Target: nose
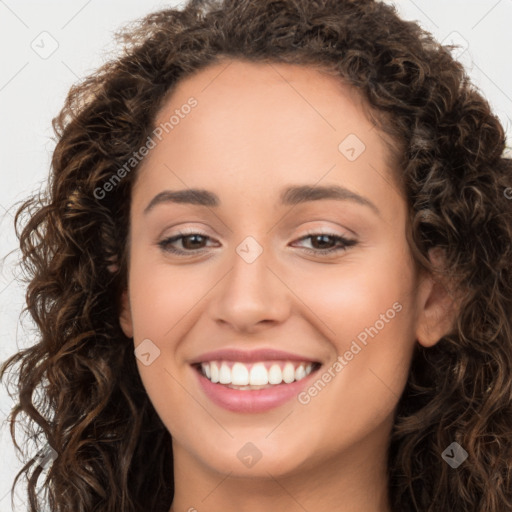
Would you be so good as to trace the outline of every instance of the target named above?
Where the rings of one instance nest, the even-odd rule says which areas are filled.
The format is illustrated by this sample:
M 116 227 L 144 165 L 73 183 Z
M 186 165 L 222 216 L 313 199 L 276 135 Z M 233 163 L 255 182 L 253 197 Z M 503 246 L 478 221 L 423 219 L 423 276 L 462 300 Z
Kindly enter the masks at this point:
M 254 241 L 245 246 L 241 243 L 231 260 L 231 268 L 215 288 L 210 305 L 212 317 L 217 324 L 224 327 L 228 326 L 237 332 L 254 333 L 282 323 L 290 313 L 291 303 L 291 293 L 279 271 L 271 260 L 269 251 L 265 250 L 258 255 L 259 251 Z M 243 250 L 249 248 L 248 252 Z

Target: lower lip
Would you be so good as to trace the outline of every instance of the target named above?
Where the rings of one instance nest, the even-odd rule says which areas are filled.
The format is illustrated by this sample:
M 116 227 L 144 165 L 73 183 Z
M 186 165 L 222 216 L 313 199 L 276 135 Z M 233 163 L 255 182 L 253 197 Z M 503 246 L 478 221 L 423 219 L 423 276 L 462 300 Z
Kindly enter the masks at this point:
M 308 383 L 317 370 L 313 371 L 307 376 L 299 381 L 287 384 L 280 384 L 268 388 L 256 390 L 239 390 L 226 387 L 225 385 L 213 383 L 194 368 L 194 371 L 198 377 L 200 384 L 208 398 L 217 405 L 233 412 L 250 413 L 257 413 L 266 411 L 279 406 L 287 402 L 298 395 L 301 391 Z

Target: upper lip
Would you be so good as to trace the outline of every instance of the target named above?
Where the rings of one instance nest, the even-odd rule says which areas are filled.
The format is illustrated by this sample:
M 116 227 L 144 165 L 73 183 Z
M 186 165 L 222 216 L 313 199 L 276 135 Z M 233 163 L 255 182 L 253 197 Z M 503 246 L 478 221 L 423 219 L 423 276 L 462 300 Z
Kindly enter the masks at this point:
M 251 362 L 278 360 L 290 360 L 312 362 L 314 363 L 318 361 L 309 357 L 274 349 L 260 349 L 248 351 L 249 350 L 231 349 L 221 349 L 205 353 L 195 358 L 191 362 L 191 364 L 197 364 L 203 362 L 224 360 L 228 361 Z

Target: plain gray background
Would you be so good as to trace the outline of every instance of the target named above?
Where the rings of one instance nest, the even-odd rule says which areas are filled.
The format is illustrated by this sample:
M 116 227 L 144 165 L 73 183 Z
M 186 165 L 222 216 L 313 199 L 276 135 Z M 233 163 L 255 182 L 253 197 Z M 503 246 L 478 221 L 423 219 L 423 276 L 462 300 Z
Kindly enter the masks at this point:
M 0 178 L 0 258 L 17 247 L 13 226 L 14 204 L 45 184 L 54 143 L 51 121 L 57 114 L 71 85 L 103 63 L 108 56 L 107 52 L 115 48 L 112 33 L 126 23 L 155 10 L 179 5 L 179 2 L 120 0 L 78 0 L 37 2 L 33 0 L 0 0 L 0 43 L 2 50 L 0 81 L 0 99 L 2 152 Z M 501 119 L 507 131 L 509 147 L 512 139 L 512 67 L 510 63 L 512 0 L 395 0 L 395 4 L 403 18 L 417 21 L 440 41 L 462 45 L 456 54 Z M 20 270 L 16 266 L 17 253 L 13 253 L 0 267 L 0 362 L 19 349 L 28 345 L 33 339 L 29 324 L 23 329 L 17 320 L 24 303 L 24 288 L 14 279 Z M 5 420 L 12 406 L 4 387 L 0 387 L 0 512 L 11 512 L 9 491 L 15 474 L 22 466 L 17 460 Z M 25 510 L 23 486 L 18 486 L 17 510 Z

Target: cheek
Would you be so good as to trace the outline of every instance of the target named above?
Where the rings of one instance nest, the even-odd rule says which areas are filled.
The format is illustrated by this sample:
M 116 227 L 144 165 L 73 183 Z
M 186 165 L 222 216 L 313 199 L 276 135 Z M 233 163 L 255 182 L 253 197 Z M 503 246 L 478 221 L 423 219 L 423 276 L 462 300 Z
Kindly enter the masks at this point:
M 364 259 L 349 256 L 338 265 L 334 265 L 321 269 L 310 276 L 295 277 L 293 281 L 294 291 L 301 297 L 317 318 L 315 325 L 319 324 L 318 319 L 325 326 L 324 333 L 340 351 L 347 350 L 346 342 L 377 323 L 377 329 L 389 332 L 394 329 L 401 333 L 407 323 L 403 321 L 412 313 L 410 302 L 413 297 L 412 271 L 411 262 L 398 252 L 382 249 Z M 381 315 L 386 316 L 382 321 Z
M 308 402 L 320 415 L 330 417 L 336 425 L 346 424 L 348 414 L 355 429 L 363 431 L 388 416 L 396 404 L 405 385 L 414 346 L 414 323 L 415 319 L 413 273 L 409 261 L 396 254 L 384 252 L 372 262 L 364 265 L 353 262 L 335 275 L 316 277 L 315 285 L 308 294 L 308 306 L 322 322 L 316 321 L 336 351 L 330 365 L 321 372 L 315 385 L 305 392 L 302 403 Z
M 186 438 L 187 420 L 190 414 L 190 421 L 202 411 L 199 406 L 195 409 L 196 402 L 190 396 L 182 384 L 183 376 L 176 363 L 180 337 L 192 328 L 196 320 L 194 308 L 205 294 L 205 283 L 198 279 L 198 272 L 182 267 L 174 267 L 154 261 L 148 261 L 144 254 L 133 251 L 131 260 L 130 279 L 130 297 L 133 327 L 134 347 L 137 353 L 138 347 L 145 346 L 144 352 L 150 352 L 149 365 L 142 357 L 137 357 L 137 365 L 144 388 L 155 409 L 169 431 Z M 177 416 L 177 409 L 183 413 Z
M 161 262 L 155 263 L 145 262 L 143 257 L 139 258 L 133 257 L 130 278 L 130 297 L 135 340 L 154 337 L 162 342 L 169 339 L 171 330 L 180 322 L 180 330 L 182 320 L 197 306 L 204 297 L 206 291 L 212 287 L 215 281 L 209 283 L 208 279 L 211 278 L 211 272 L 198 270 L 198 267 L 188 266 L 171 266 Z

